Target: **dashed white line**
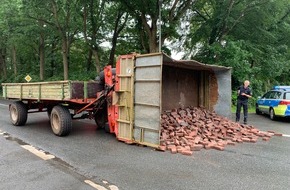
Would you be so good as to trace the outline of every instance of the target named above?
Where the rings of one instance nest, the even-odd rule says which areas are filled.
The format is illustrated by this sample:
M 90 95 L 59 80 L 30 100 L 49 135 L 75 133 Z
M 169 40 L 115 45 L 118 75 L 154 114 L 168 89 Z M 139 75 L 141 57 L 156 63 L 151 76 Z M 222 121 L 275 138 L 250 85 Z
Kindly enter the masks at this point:
M 104 187 L 95 183 L 90 180 L 85 180 L 84 182 L 96 189 L 99 190 L 109 190 Z
M 119 190 L 119 188 L 117 186 L 113 185 L 109 185 L 110 190 Z
M 31 145 L 20 145 L 21 147 L 35 155 L 40 158 L 44 160 L 48 160 L 56 158 L 55 157 L 54 155 L 47 153 L 42 150 L 40 150 L 36 148 Z M 98 190 L 108 190 L 108 189 L 100 185 L 95 183 L 90 180 L 85 180 L 84 182 L 89 185 Z M 7 139 L 7 138 L 11 137 L 10 135 L 5 132 L 1 130 L 0 131 L 0 135 Z M 114 185 L 110 185 L 108 186 L 110 190 L 118 190 L 120 189 L 116 186 Z M 103 183 L 107 185 L 108 183 L 107 181 L 103 181 Z
M 290 135 L 284 134 L 281 135 L 284 137 L 290 137 Z
M 49 160 L 55 158 L 55 156 L 50 154 L 46 154 L 46 153 L 42 151 L 37 149 L 34 147 L 30 145 L 21 145 L 21 147 L 27 150 L 37 156 L 44 160 Z

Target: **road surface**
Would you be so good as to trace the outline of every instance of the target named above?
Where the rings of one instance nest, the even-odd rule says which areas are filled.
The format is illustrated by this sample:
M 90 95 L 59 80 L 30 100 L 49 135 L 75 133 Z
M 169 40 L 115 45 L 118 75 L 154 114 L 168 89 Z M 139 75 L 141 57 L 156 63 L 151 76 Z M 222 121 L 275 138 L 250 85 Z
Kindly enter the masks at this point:
M 268 141 L 260 140 L 256 143 L 244 143 L 226 147 L 225 151 L 209 150 L 203 150 L 195 153 L 191 156 L 156 151 L 152 148 L 126 144 L 118 141 L 113 135 L 95 129 L 94 121 L 82 120 L 74 121 L 72 133 L 66 137 L 57 137 L 51 131 L 48 118 L 46 113 L 29 114 L 26 126 L 22 127 L 12 126 L 10 122 L 7 101 L 0 100 L 0 144 L 0 173 L 0 189 L 17 190 L 27 189 L 31 190 L 36 189 L 67 189 L 136 190 L 162 190 L 166 189 L 179 190 L 204 189 L 234 189 L 238 190 L 251 189 L 255 190 L 266 189 L 290 189 L 290 137 L 290 128 L 289 121 L 271 121 L 268 117 L 250 114 L 248 122 L 263 131 L 272 130 L 285 135 L 281 137 L 274 136 Z

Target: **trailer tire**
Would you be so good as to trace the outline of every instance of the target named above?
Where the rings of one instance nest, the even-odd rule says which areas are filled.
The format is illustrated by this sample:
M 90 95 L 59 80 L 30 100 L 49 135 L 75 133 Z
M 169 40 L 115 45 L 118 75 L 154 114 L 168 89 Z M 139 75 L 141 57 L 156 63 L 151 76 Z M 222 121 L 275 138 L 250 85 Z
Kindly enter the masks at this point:
M 50 119 L 52 110 L 52 107 L 48 106 L 50 107 L 47 107 L 47 114 L 49 119 Z
M 106 133 L 110 133 L 110 127 L 108 123 L 106 123 L 104 127 L 104 129 Z
M 15 102 L 14 102 L 9 106 L 10 116 L 11 121 L 13 125 L 17 126 L 21 126 L 25 125 L 26 121 L 27 121 L 27 117 L 28 113 L 26 105 L 21 101 L 17 101 Z
M 58 106 L 54 106 L 51 112 L 50 119 L 51 127 L 54 134 L 58 136 L 65 136 L 69 134 L 71 132 L 72 128 L 72 119 L 70 113 L 68 109 L 60 105 L 56 105 Z
M 95 117 L 95 121 L 97 126 L 97 129 L 104 129 L 107 122 L 108 121 L 107 116 L 107 112 L 103 110 L 100 110 L 100 111 L 96 113 Z

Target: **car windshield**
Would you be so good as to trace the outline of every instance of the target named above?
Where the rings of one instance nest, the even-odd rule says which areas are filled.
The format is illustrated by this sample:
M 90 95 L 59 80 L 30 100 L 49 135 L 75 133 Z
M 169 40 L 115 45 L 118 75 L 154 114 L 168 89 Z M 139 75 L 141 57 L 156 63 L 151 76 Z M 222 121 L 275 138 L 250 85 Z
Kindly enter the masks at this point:
M 263 98 L 269 98 L 271 94 L 271 91 L 268 92 L 261 97 Z
M 279 99 L 281 94 L 283 94 L 281 92 L 277 91 L 271 91 L 267 92 L 266 94 L 264 94 L 262 98 L 271 99 Z

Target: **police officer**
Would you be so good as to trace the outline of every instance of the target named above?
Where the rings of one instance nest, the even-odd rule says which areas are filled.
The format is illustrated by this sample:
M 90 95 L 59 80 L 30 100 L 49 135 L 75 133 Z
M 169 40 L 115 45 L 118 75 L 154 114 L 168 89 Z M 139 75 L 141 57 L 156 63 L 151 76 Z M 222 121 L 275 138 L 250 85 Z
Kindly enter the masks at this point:
M 244 119 L 244 124 L 247 124 L 248 112 L 248 99 L 252 97 L 252 93 L 250 88 L 249 87 L 250 82 L 247 80 L 245 80 L 243 85 L 238 88 L 238 96 L 237 100 L 236 115 L 236 122 L 239 122 L 240 118 L 241 107 L 243 107 Z

